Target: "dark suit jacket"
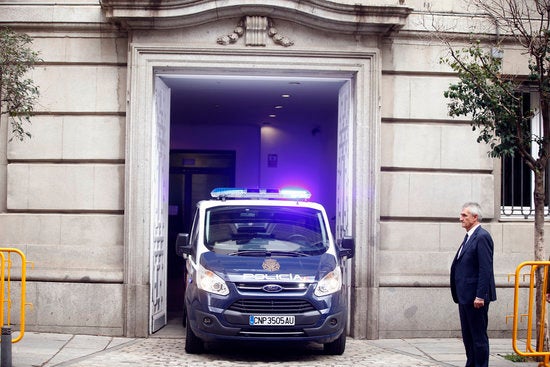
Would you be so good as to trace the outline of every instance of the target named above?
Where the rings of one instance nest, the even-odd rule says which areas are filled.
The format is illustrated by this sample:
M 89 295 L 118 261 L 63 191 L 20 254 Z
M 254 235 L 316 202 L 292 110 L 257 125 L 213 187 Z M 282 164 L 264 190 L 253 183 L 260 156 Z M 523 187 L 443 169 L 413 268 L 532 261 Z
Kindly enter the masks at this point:
M 493 241 L 490 234 L 486 230 L 479 226 L 474 232 L 468 242 L 464 245 L 460 255 L 456 254 L 451 267 L 450 281 L 451 285 L 451 292 L 455 303 L 464 304 L 473 304 L 475 297 L 483 298 L 486 304 L 496 300 L 496 292 L 493 267 Z

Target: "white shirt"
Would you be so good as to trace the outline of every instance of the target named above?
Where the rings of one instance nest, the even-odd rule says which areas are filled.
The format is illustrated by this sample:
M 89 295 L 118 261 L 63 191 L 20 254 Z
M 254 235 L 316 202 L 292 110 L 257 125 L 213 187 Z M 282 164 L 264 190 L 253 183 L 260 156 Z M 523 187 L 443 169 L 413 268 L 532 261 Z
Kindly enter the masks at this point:
M 458 257 L 460 257 L 461 253 L 463 249 L 463 248 L 470 239 L 474 232 L 481 224 L 479 222 L 478 224 L 474 226 L 468 231 L 467 232 L 468 237 L 467 238 L 466 242 L 459 248 Z
M 481 225 L 479 222 L 478 224 L 474 226 L 468 231 L 467 232 L 468 236 L 468 240 L 465 242 L 469 241 L 469 240 L 473 234 L 476 229 Z

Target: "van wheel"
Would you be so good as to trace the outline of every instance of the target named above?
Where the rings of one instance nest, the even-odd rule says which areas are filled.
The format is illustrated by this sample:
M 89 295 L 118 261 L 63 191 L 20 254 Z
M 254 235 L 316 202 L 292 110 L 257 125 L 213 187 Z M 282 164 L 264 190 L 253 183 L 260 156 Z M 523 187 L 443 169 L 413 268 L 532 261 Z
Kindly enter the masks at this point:
M 333 342 L 327 343 L 324 344 L 324 352 L 329 355 L 341 355 L 344 353 L 346 344 L 346 336 L 345 329 L 340 336 L 335 340 Z
M 186 330 L 185 349 L 186 353 L 191 354 L 200 354 L 204 352 L 204 345 L 203 341 L 196 336 L 191 329 L 190 324 L 188 318 L 186 324 Z

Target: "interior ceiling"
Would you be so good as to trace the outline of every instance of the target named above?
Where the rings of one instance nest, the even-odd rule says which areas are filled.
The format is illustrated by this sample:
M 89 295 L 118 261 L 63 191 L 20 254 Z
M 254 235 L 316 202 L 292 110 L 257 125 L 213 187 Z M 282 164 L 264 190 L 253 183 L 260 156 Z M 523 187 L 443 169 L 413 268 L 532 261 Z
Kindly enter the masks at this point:
M 337 122 L 338 92 L 341 86 L 345 83 L 345 79 L 328 78 L 235 76 L 173 75 L 160 76 L 171 89 L 172 123 L 199 124 L 240 124 L 262 126 L 266 125 L 281 126 L 288 124 L 307 123 L 314 127 Z

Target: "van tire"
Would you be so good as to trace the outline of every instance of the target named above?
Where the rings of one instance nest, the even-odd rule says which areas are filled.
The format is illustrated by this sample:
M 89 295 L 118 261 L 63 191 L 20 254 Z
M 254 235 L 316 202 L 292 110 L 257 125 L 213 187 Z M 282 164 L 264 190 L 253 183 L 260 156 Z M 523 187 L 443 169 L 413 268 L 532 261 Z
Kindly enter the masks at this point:
M 345 329 L 340 336 L 335 340 L 333 342 L 325 343 L 324 346 L 324 350 L 325 354 L 330 355 L 341 355 L 344 353 L 346 344 L 346 334 Z
M 185 350 L 189 354 L 200 354 L 204 352 L 204 345 L 203 341 L 196 336 L 191 329 L 190 324 L 187 318 L 186 327 Z

